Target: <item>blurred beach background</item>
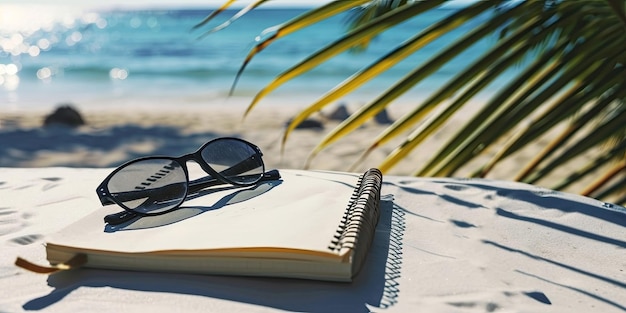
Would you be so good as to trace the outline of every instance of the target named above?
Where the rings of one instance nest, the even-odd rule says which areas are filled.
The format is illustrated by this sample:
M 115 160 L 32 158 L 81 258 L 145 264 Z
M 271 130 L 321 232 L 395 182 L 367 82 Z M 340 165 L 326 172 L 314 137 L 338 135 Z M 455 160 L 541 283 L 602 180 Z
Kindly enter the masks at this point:
M 295 131 L 281 153 L 280 139 L 284 125 L 296 112 L 348 77 L 421 29 L 450 14 L 466 1 L 453 1 L 444 7 L 427 13 L 398 26 L 376 38 L 367 50 L 357 53 L 346 53 L 282 86 L 265 99 L 243 120 L 243 113 L 255 94 L 280 73 L 316 50 L 332 42 L 347 26 L 347 15 L 341 15 L 291 35 L 273 44 L 253 59 L 241 77 L 232 96 L 228 95 L 238 69 L 263 30 L 303 13 L 308 8 L 327 1 L 279 1 L 251 12 L 225 29 L 201 38 L 205 31 L 227 20 L 238 11 L 230 8 L 206 28 L 192 31 L 192 27 L 224 1 L 218 0 L 183 2 L 86 2 L 57 0 L 48 2 L 14 1 L 0 4 L 0 167 L 68 166 L 73 167 L 112 167 L 134 157 L 155 154 L 178 155 L 192 151 L 214 136 L 231 135 L 242 137 L 258 144 L 264 151 L 268 167 L 301 168 L 309 152 L 338 121 L 326 121 L 321 127 Z M 436 51 L 473 28 L 482 19 L 476 19 L 427 47 L 367 84 L 334 106 L 343 105 L 352 111 L 391 85 L 396 79 L 427 59 Z M 496 42 L 496 35 L 476 45 L 396 101 L 387 112 L 392 119 L 414 106 Z M 372 122 L 320 154 L 311 164 L 313 169 L 345 170 L 354 162 L 371 139 L 387 126 Z M 41 128 L 44 116 L 61 104 L 70 104 L 84 116 L 86 125 L 74 130 Z M 430 156 L 415 152 L 389 174 L 408 175 Z M 374 152 L 358 170 L 376 166 L 399 140 Z M 441 131 L 453 131 L 465 115 L 461 114 Z M 491 84 L 482 95 L 489 94 L 504 84 L 504 80 Z M 478 107 L 481 98 L 479 94 L 473 101 Z
M 54 102 L 71 101 L 86 107 L 97 105 L 114 106 L 128 99 L 140 102 L 150 102 L 150 106 L 170 105 L 173 99 L 180 105 L 188 104 L 190 98 L 209 105 L 226 98 L 236 73 L 257 38 L 264 29 L 279 24 L 304 12 L 312 6 L 288 7 L 288 3 L 297 3 L 303 1 L 278 1 L 279 4 L 269 5 L 250 12 L 227 28 L 200 39 L 204 29 L 191 31 L 192 27 L 209 14 L 215 6 L 193 6 L 184 4 L 161 6 L 155 4 L 140 6 L 110 5 L 103 7 L 21 4 L 3 5 L 0 22 L 0 67 L 3 109 L 25 109 L 47 106 Z M 435 10 L 401 25 L 376 38 L 370 48 L 360 53 L 345 53 L 277 90 L 275 96 L 295 98 L 315 98 L 388 51 L 389 47 L 396 45 L 451 13 L 455 6 L 445 9 Z M 316 50 L 332 42 L 347 28 L 347 15 L 343 14 L 291 35 L 269 47 L 251 62 L 236 88 L 235 97 L 250 98 L 275 76 Z M 476 20 L 460 28 L 449 36 L 430 45 L 428 50 L 420 52 L 385 73 L 355 94 L 357 100 L 370 99 L 446 44 L 471 30 L 481 20 Z M 469 52 L 442 69 L 431 79 L 416 87 L 406 98 L 414 99 L 437 88 L 480 53 L 489 48 L 495 41 L 496 37 L 474 46 Z M 223 22 L 236 13 L 238 9 L 231 9 L 219 16 L 206 30 Z M 205 1 L 215 5 L 222 0 Z

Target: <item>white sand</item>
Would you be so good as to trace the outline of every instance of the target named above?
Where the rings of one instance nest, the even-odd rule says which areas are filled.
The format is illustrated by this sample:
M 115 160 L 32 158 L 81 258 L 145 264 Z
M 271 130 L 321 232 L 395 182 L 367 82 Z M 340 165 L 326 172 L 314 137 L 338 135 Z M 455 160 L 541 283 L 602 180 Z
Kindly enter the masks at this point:
M 0 168 L 0 311 L 88 312 L 251 312 L 295 311 L 308 312 L 553 312 L 623 312 L 626 308 L 626 209 L 615 206 L 609 208 L 600 201 L 565 193 L 560 193 L 524 184 L 485 180 L 432 179 L 385 175 L 381 221 L 366 266 L 351 284 L 253 278 L 244 278 L 81 269 L 49 276 L 27 272 L 12 265 L 17 255 L 38 263 L 45 264 L 44 238 L 83 216 L 102 210 L 93 189 L 111 169 L 31 168 Z

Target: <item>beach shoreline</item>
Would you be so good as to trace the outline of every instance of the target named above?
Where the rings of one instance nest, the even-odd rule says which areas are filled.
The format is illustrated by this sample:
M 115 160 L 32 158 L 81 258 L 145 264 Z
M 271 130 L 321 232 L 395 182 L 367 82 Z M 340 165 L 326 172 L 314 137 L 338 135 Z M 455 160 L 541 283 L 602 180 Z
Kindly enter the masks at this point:
M 215 99 L 187 96 L 176 98 L 163 98 L 156 102 L 149 98 L 121 98 L 113 102 L 103 100 L 79 103 L 67 102 L 47 106 L 23 106 L 19 109 L 0 109 L 0 167 L 115 167 L 131 159 L 148 155 L 164 155 L 177 156 L 194 151 L 205 142 L 215 137 L 226 136 L 242 137 L 261 147 L 268 168 L 284 168 L 363 172 L 372 167 L 377 167 L 393 149 L 402 143 L 407 134 L 401 135 L 375 150 L 361 163 L 355 163 L 363 152 L 388 125 L 378 123 L 372 120 L 320 152 L 305 166 L 310 154 L 318 144 L 340 121 L 323 119 L 340 105 L 346 106 L 351 114 L 368 100 L 364 98 L 347 102 L 337 102 L 312 115 L 313 122 L 321 122 L 321 127 L 294 130 L 283 146 L 282 138 L 286 123 L 309 104 L 312 97 L 306 95 L 300 98 L 286 97 L 270 97 L 261 101 L 244 117 L 251 100 L 248 96 Z M 474 100 L 464 110 L 452 116 L 436 135 L 426 141 L 385 174 L 390 175 L 411 176 L 435 154 L 441 147 L 481 106 L 480 100 Z M 548 140 L 544 138 L 535 142 L 531 148 L 498 164 L 486 178 L 506 181 L 546 145 Z M 44 118 L 57 107 L 66 104 L 72 105 L 83 117 L 87 125 L 72 129 L 42 127 Z M 393 121 L 415 107 L 415 103 L 405 100 L 390 105 L 386 111 Z M 573 163 L 560 169 L 561 174 L 537 183 L 538 186 L 549 188 L 574 171 L 579 164 Z M 466 169 L 455 173 L 455 177 L 465 178 L 496 152 L 491 151 Z M 574 192 L 590 182 L 591 177 L 564 190 Z
M 290 136 L 281 155 L 281 137 L 286 124 L 304 105 L 288 104 L 286 99 L 275 99 L 258 105 L 243 117 L 250 100 L 241 98 L 216 101 L 207 103 L 184 101 L 152 105 L 138 102 L 109 105 L 61 103 L 49 108 L 40 107 L 24 109 L 0 110 L 0 131 L 4 133 L 3 139 L 6 150 L 14 144 L 32 153 L 32 160 L 3 160 L 2 167 L 40 167 L 59 166 L 86 167 L 111 167 L 117 162 L 105 161 L 96 161 L 92 158 L 71 156 L 71 152 L 55 151 L 50 140 L 59 140 L 59 144 L 65 144 L 74 139 L 91 136 L 94 141 L 103 140 L 108 142 L 88 144 L 89 138 L 84 138 L 83 145 L 92 150 L 105 150 L 115 142 L 119 144 L 113 150 L 118 150 L 118 156 L 120 150 L 132 149 L 128 146 L 134 145 L 136 153 L 178 155 L 192 151 L 201 145 L 200 139 L 208 140 L 218 136 L 235 136 L 244 138 L 260 146 L 265 153 L 266 164 L 271 167 L 302 168 L 307 154 L 327 131 L 338 125 L 340 121 L 326 121 L 320 113 L 312 114 L 311 119 L 322 123 L 322 128 L 297 129 Z M 86 124 L 74 129 L 66 129 L 58 127 L 44 128 L 43 119 L 60 105 L 70 105 L 82 115 Z M 347 161 L 343 158 L 323 157 L 318 162 L 313 162 L 313 168 L 330 170 L 345 170 Z M 368 122 L 357 134 L 361 143 L 383 129 L 384 125 Z M 27 143 L 6 138 L 18 133 L 28 137 Z M 89 154 L 89 149 L 74 149 L 74 154 Z M 176 145 L 167 145 L 167 141 L 177 141 Z M 328 113 L 336 106 L 331 106 L 323 112 Z M 356 106 L 347 105 L 352 113 Z M 69 163 L 65 158 L 73 159 L 73 163 Z M 124 158 L 120 157 L 117 163 L 123 162 Z M 58 138 L 51 138 L 51 134 L 56 134 Z M 145 142 L 154 142 L 151 147 Z M 363 132 L 369 133 L 363 138 Z M 182 142 L 187 137 L 188 143 Z

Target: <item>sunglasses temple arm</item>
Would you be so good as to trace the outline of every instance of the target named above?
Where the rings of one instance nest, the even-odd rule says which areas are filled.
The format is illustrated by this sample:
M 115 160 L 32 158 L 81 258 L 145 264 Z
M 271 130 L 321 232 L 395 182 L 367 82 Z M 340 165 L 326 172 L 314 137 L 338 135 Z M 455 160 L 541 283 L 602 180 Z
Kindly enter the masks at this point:
M 190 181 L 189 186 L 189 193 L 194 193 L 206 188 L 213 186 L 226 184 L 212 177 L 208 176 L 196 180 Z M 278 170 L 275 169 L 265 172 L 259 182 L 261 181 L 276 180 L 281 178 L 280 174 Z
M 129 211 L 121 211 L 121 212 L 110 214 L 104 217 L 104 221 L 111 225 L 117 225 L 136 218 L 139 214 Z M 190 192 L 196 192 L 202 189 L 215 185 L 222 184 L 215 179 L 208 176 L 190 182 Z M 260 181 L 276 180 L 281 178 L 280 174 L 278 170 L 274 169 L 264 173 L 264 174 Z M 104 198 L 102 205 L 115 204 L 109 200 Z M 106 203 L 104 202 L 105 199 L 108 202 Z M 192 191 L 197 188 L 198 190 Z
M 110 214 L 105 216 L 104 221 L 111 225 L 117 225 L 126 222 L 135 218 L 139 216 L 137 213 L 129 211 L 121 211 L 121 212 Z M 213 185 L 217 185 L 222 184 L 215 179 L 208 176 L 190 182 L 190 193 L 195 192 Z M 269 171 L 264 174 L 260 181 L 276 180 L 281 178 L 280 174 L 278 170 L 274 169 Z M 107 204 L 103 200 L 103 205 L 110 204 L 115 204 L 106 198 Z M 197 188 L 198 190 L 192 191 Z
M 206 188 L 213 186 L 226 184 L 212 177 L 208 176 L 198 179 L 194 180 L 189 183 L 189 193 L 194 193 Z M 158 193 L 160 188 L 159 189 L 153 189 L 148 191 L 142 190 L 131 191 L 127 192 L 119 193 L 118 196 L 122 198 L 122 201 L 129 201 L 139 199 L 145 197 L 147 192 L 149 197 L 149 194 L 154 192 Z M 265 173 L 264 174 L 260 181 L 275 180 L 279 179 L 281 177 L 278 170 L 272 170 Z M 101 205 L 110 205 L 115 203 L 107 198 L 101 198 Z M 170 188 L 166 186 L 161 188 Z
M 261 177 L 260 181 L 277 180 L 281 178 L 281 176 L 278 170 L 277 169 L 273 169 L 264 173 L 262 179 Z
M 220 174 L 227 176 L 239 175 L 240 174 L 259 167 L 263 163 L 259 164 L 262 156 L 263 155 L 259 153 L 257 153 L 252 155 L 246 159 L 232 166 L 221 171 Z
M 105 216 L 104 219 L 105 223 L 112 225 L 117 225 L 131 220 L 139 216 L 139 214 L 129 211 L 121 211 L 121 212 L 110 214 Z

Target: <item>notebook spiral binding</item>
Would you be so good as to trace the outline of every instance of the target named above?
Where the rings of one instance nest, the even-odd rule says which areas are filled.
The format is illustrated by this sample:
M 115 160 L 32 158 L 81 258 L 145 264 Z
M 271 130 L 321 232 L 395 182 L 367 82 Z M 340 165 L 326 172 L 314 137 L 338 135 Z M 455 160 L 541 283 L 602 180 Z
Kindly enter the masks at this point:
M 377 168 L 371 168 L 360 177 L 346 209 L 336 233 L 328 248 L 333 251 L 338 252 L 344 249 L 352 249 L 354 261 L 353 265 L 358 270 L 365 258 L 365 254 L 372 242 L 380 214 L 379 210 L 380 206 L 380 195 L 382 183 L 382 173 Z

